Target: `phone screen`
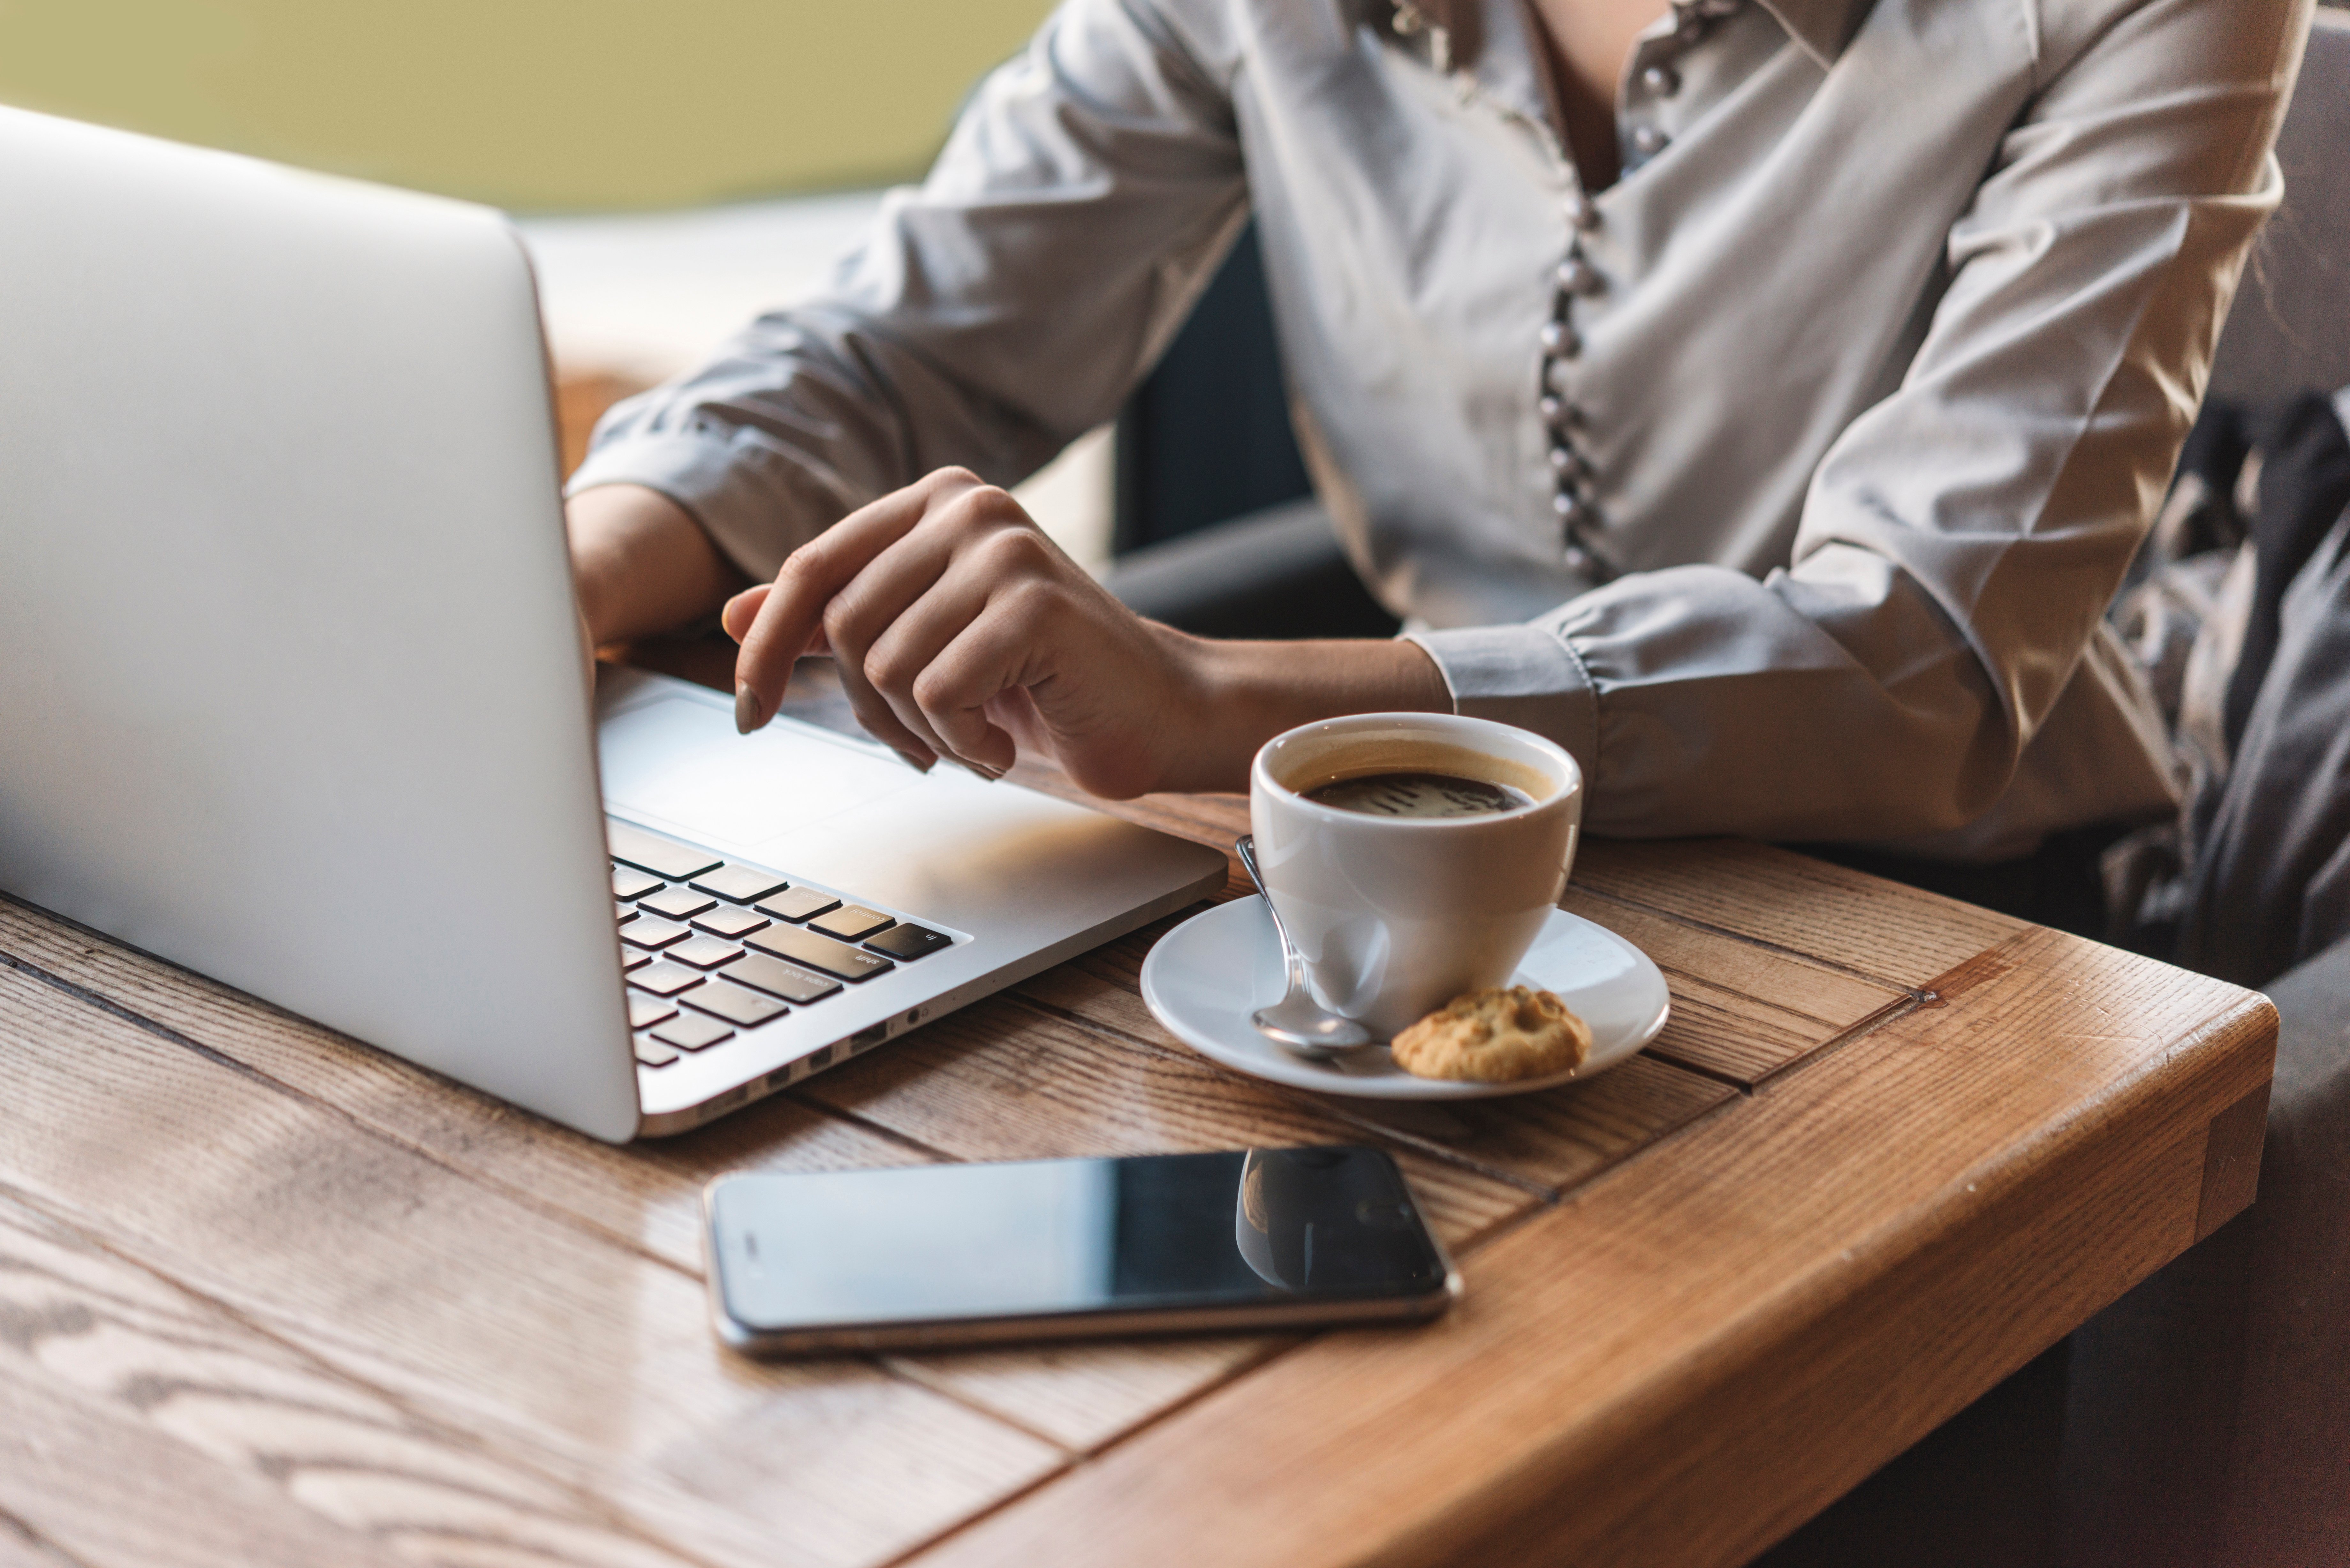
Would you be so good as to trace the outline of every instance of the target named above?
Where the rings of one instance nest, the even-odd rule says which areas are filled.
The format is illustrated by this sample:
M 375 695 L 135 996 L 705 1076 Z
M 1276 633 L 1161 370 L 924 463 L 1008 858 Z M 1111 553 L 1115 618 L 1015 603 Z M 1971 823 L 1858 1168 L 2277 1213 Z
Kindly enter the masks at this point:
M 1375 1148 L 1336 1147 L 726 1178 L 712 1185 L 708 1201 L 721 1310 L 751 1336 L 795 1331 L 1362 1301 L 1380 1297 L 1424 1298 L 1445 1290 L 1450 1271 L 1391 1158 Z

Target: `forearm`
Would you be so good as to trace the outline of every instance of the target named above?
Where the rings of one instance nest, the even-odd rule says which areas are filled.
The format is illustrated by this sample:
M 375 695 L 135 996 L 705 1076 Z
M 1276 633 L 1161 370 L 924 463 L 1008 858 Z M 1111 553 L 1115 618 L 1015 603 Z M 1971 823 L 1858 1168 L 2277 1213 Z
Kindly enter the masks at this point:
M 637 485 L 609 483 L 578 492 L 567 504 L 567 521 L 580 607 L 593 644 L 599 646 L 666 630 L 713 613 L 745 580 L 689 514 L 659 492 Z
M 1441 672 L 1425 650 L 1407 640 L 1243 641 L 1201 639 L 1160 628 L 1191 674 L 1191 742 L 1170 755 L 1161 789 L 1179 791 L 1245 791 L 1252 759 L 1264 742 L 1288 729 L 1326 718 L 1370 711 L 1452 711 L 1453 703 Z

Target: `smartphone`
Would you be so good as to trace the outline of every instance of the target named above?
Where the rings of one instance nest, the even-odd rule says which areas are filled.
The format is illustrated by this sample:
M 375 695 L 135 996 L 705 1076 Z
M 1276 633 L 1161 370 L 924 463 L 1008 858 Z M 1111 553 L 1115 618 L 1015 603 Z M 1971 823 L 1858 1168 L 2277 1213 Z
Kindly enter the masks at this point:
M 1460 1293 L 1460 1279 L 1388 1154 L 1367 1147 L 1316 1147 L 1149 1157 L 951 1165 L 802 1174 L 739 1174 L 716 1179 L 704 1192 L 713 1321 L 723 1340 L 745 1353 L 778 1355 L 1047 1339 L 1433 1318 Z

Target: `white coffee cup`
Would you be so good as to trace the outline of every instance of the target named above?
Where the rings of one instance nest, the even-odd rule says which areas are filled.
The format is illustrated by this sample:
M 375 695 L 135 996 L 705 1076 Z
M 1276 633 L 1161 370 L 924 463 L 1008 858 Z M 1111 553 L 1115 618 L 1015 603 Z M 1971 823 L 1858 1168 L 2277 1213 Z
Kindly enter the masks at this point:
M 1378 712 L 1319 722 L 1278 734 L 1257 753 L 1251 774 L 1251 823 L 1262 876 L 1303 959 L 1317 1001 L 1386 1038 L 1464 992 L 1506 983 L 1563 893 L 1579 834 L 1584 781 L 1575 759 L 1559 746 L 1525 730 L 1469 716 Z M 1427 818 L 1373 815 L 1316 803 L 1306 793 L 1338 780 L 1394 772 L 1445 774 L 1504 784 L 1529 797 L 1529 805 L 1479 815 Z

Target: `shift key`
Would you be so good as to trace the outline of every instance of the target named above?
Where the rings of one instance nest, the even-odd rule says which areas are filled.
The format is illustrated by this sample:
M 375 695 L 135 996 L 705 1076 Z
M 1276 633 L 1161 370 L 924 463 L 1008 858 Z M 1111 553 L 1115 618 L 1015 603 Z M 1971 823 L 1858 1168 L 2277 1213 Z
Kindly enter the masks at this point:
M 743 939 L 747 946 L 851 981 L 862 981 L 896 967 L 889 961 L 803 929 L 777 925 Z

